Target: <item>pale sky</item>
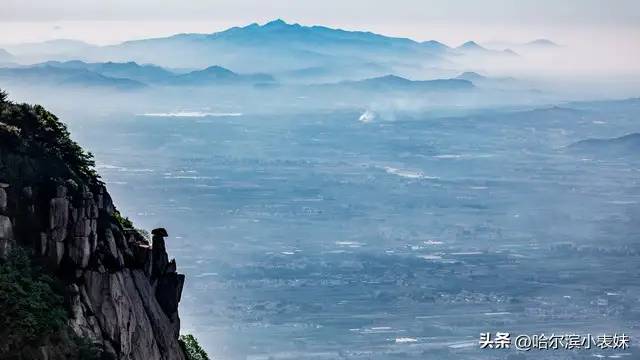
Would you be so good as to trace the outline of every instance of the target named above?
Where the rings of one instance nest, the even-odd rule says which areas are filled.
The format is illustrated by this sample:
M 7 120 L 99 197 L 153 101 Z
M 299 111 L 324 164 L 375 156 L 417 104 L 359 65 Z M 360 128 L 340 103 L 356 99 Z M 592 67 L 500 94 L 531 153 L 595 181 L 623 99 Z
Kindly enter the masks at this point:
M 539 38 L 549 38 L 560 43 L 593 43 L 597 41 L 616 42 L 622 48 L 640 48 L 640 0 L 377 0 L 326 0 L 320 1 L 264 0 L 56 0 L 0 0 L 0 43 L 32 42 L 59 38 L 76 39 L 99 44 L 115 43 L 131 39 L 164 36 L 182 32 L 196 32 L 209 33 L 254 22 L 262 23 L 277 18 L 306 25 L 323 25 L 353 30 L 366 30 L 388 35 L 408 37 L 418 40 L 435 39 L 454 46 L 471 39 L 480 42 L 503 41 L 527 41 Z

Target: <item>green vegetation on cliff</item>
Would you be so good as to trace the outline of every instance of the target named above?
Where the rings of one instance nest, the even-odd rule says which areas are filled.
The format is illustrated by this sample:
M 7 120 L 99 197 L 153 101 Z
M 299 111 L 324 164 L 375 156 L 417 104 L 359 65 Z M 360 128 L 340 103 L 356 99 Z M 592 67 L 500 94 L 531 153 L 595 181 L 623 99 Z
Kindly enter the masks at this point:
M 0 170 L 1 177 L 17 179 L 23 181 L 36 181 L 45 174 L 54 179 L 65 180 L 71 179 L 77 182 L 85 182 L 94 183 L 98 181 L 98 176 L 94 169 L 94 163 L 92 154 L 84 151 L 77 143 L 70 139 L 70 135 L 65 125 L 54 115 L 39 105 L 17 104 L 8 101 L 6 93 L 0 90 L 0 159 L 4 165 Z M 3 148 L 12 150 L 11 155 L 2 153 Z M 34 159 L 38 159 L 38 163 L 34 163 Z M 25 156 L 15 156 L 16 153 Z
M 120 212 L 116 210 L 114 213 L 114 218 L 118 224 L 120 224 L 121 227 L 125 229 L 129 229 L 134 228 L 133 222 L 127 217 L 122 216 Z
M 181 335 L 179 339 L 180 344 L 186 356 L 187 360 L 208 360 L 210 359 L 207 354 L 202 348 L 197 340 L 194 336 L 190 334 Z
M 30 258 L 25 250 L 18 248 L 10 253 L 5 260 L 0 259 L 0 308 L 2 312 L 0 319 L 0 352 L 6 353 L 20 349 L 27 345 L 32 345 L 59 331 L 64 326 L 67 316 L 63 304 L 62 291 L 59 284 L 53 278 L 43 274 L 38 268 L 32 265 Z

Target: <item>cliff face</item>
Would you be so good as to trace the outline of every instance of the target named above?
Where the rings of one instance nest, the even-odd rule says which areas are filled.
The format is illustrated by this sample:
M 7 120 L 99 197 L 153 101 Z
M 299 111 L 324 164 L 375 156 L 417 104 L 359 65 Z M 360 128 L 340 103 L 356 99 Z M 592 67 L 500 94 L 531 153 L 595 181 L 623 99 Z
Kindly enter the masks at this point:
M 35 260 L 64 284 L 64 294 L 68 315 L 68 327 L 73 334 L 93 342 L 99 348 L 104 359 L 161 360 L 181 360 L 185 357 L 178 341 L 180 323 L 178 308 L 185 276 L 177 273 L 175 260 L 169 261 L 165 248 L 166 230 L 154 229 L 151 243 L 137 230 L 123 228 L 110 196 L 102 183 L 82 166 L 74 167 L 72 161 L 48 149 L 47 140 L 39 139 L 37 133 L 51 125 L 50 120 L 44 119 L 40 109 L 25 106 L 21 109 L 0 99 L 0 258 L 6 257 L 13 248 L 24 247 L 31 249 Z M 0 350 L 0 358 L 31 359 L 63 359 L 69 357 L 63 349 L 42 343 L 33 348 Z

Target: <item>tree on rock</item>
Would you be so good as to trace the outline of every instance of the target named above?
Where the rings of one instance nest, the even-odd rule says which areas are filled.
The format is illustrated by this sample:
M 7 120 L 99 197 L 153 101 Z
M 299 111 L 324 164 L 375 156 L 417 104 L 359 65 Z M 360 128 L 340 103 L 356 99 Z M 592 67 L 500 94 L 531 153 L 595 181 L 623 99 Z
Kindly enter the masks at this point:
M 181 345 L 186 356 L 187 360 L 210 360 L 206 352 L 202 348 L 195 337 L 190 334 L 185 335 L 180 335 L 179 341 Z

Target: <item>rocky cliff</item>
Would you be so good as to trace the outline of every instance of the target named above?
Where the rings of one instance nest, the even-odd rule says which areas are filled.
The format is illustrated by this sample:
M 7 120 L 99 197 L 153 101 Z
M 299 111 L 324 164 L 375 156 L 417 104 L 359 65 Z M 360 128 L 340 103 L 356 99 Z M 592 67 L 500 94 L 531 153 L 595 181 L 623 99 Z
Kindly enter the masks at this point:
M 64 125 L 54 116 L 39 106 L 19 105 L 8 102 L 0 91 L 0 260 L 7 257 L 15 248 L 27 248 L 44 271 L 53 275 L 61 285 L 67 314 L 66 331 L 93 344 L 103 359 L 150 360 L 154 359 L 181 360 L 185 357 L 178 340 L 180 325 L 178 310 L 184 279 L 177 271 L 175 261 L 169 261 L 165 246 L 166 231 L 160 228 L 153 231 L 150 240 L 141 231 L 124 226 L 107 190 L 93 170 L 91 157 L 71 141 Z M 0 346 L 0 359 L 64 359 L 76 357 L 72 349 L 45 339 L 16 348 L 16 344 L 5 343 Z

